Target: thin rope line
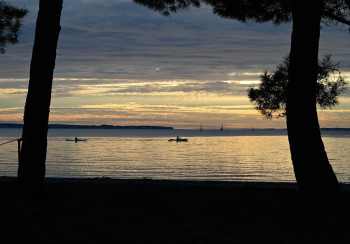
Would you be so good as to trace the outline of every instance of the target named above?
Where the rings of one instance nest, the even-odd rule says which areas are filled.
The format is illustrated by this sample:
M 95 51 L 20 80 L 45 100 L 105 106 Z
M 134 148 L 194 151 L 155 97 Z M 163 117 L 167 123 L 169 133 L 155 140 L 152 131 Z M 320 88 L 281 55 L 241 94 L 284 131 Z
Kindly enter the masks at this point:
M 21 138 L 17 138 L 19 139 L 16 139 L 6 142 L 0 144 L 0 146 L 6 144 L 16 141 L 21 140 Z

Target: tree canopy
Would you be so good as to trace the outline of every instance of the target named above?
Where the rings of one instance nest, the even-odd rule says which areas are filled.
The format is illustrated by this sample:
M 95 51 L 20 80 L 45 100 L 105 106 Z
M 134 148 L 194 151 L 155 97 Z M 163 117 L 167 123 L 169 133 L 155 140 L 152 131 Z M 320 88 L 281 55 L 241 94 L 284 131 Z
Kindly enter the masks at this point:
M 289 57 L 285 57 L 282 63 L 278 65 L 275 71 L 271 72 L 266 71 L 260 76 L 261 82 L 257 88 L 250 88 L 248 91 L 248 96 L 251 102 L 256 105 L 256 109 L 264 116 L 269 119 L 284 117 L 286 116 L 286 110 L 288 75 Z M 331 108 L 339 103 L 338 99 L 338 95 L 346 89 L 346 84 L 345 79 L 339 70 L 339 63 L 334 64 L 331 60 L 331 55 L 326 55 L 323 59 L 318 61 L 318 72 L 316 90 L 316 101 L 319 106 L 324 109 L 327 108 Z
M 277 25 L 284 23 L 292 22 L 292 12 L 294 0 L 233 0 L 235 1 L 229 0 L 133 0 L 135 3 L 144 5 L 153 10 L 161 13 L 162 15 L 169 16 L 177 11 L 193 7 L 199 8 L 202 5 L 208 5 L 212 7 L 214 13 L 224 18 L 234 19 L 243 23 L 250 22 L 255 22 L 259 23 L 268 22 L 272 22 Z M 350 0 L 325 0 L 322 12 L 322 22 L 328 25 L 335 25 L 339 23 L 350 25 L 350 21 L 348 20 L 350 17 Z
M 22 21 L 24 17 L 27 13 L 27 9 L 21 9 L 10 5 L 3 1 L 0 1 L 0 51 L 1 53 L 5 53 L 5 49 L 8 44 L 8 43 L 13 44 L 17 43 L 18 41 L 18 36 Z

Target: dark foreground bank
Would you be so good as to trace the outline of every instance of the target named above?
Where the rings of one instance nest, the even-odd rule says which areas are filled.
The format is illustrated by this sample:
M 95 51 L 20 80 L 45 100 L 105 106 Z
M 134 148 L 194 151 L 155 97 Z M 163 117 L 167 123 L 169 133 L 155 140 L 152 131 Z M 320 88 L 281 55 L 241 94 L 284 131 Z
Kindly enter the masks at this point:
M 124 180 L 120 181 L 104 179 L 86 180 L 48 179 L 46 193 L 39 199 L 22 199 L 16 193 L 16 182 L 10 178 L 1 178 L 0 183 L 0 210 L 1 216 L 0 243 L 350 243 L 350 193 L 345 192 L 336 197 L 306 196 L 298 193 L 294 184 L 276 184 L 214 183 L 141 180 Z

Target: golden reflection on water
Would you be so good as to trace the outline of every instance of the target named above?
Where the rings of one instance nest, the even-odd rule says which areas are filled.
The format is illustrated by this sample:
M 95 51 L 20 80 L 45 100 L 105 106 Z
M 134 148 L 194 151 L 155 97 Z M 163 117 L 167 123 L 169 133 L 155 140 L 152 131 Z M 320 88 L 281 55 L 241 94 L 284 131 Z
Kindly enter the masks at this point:
M 141 178 L 158 179 L 193 180 L 257 181 L 278 182 L 295 182 L 294 173 L 290 157 L 288 140 L 286 135 L 255 135 L 223 136 L 190 136 L 188 142 L 168 142 L 169 137 L 164 136 L 156 137 L 136 137 L 118 137 L 114 135 L 110 137 L 104 136 L 87 137 L 89 142 L 67 142 L 64 137 L 49 137 L 47 161 L 47 177 L 108 177 L 120 179 L 130 178 L 143 179 Z M 350 136 L 336 135 L 326 136 L 323 139 L 329 159 L 340 182 L 350 183 L 350 166 L 348 162 L 350 155 L 348 148 L 350 147 Z M 17 176 L 17 144 L 7 144 L 2 147 L 2 157 L 0 161 L 0 172 L 2 176 Z M 0 141 L 5 141 L 13 137 L 2 137 Z
M 92 177 L 137 178 L 202 180 L 259 181 L 294 181 L 294 176 L 289 154 L 288 142 L 285 136 L 220 136 L 216 137 L 189 137 L 189 142 L 167 142 L 168 138 L 160 137 L 149 138 L 135 137 L 130 138 L 106 137 L 99 138 L 95 137 L 89 138 L 87 143 L 68 143 L 57 137 L 53 144 L 56 149 L 49 150 L 47 161 L 47 176 L 60 175 L 82 177 Z

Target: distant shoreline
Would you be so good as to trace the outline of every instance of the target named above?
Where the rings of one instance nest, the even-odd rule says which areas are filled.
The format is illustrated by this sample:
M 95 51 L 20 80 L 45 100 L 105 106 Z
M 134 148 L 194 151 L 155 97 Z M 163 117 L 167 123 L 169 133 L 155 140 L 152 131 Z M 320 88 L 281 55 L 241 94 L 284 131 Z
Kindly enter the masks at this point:
M 124 126 L 104 125 L 81 125 L 61 124 L 49 124 L 48 127 L 50 129 L 155 129 L 160 130 L 158 129 L 165 130 L 174 130 L 174 128 L 172 127 L 158 126 L 133 126 L 135 125 L 129 126 Z M 1 125 L 0 123 L 0 128 L 23 128 L 23 124 L 7 123 L 2 123 Z
M 129 126 L 101 125 L 83 125 L 61 124 L 49 124 L 48 128 L 51 129 L 137 129 L 164 130 L 175 130 L 174 127 L 160 126 L 137 126 L 133 125 Z M 253 130 L 249 128 L 232 128 L 224 130 L 227 131 L 247 131 L 245 130 L 254 131 L 287 131 L 287 129 L 285 128 L 254 128 Z M 12 129 L 10 128 L 19 129 L 23 128 L 23 124 L 11 123 L 0 123 L 0 129 L 3 128 Z M 324 131 L 350 131 L 350 128 L 322 128 L 319 130 Z M 217 131 L 214 129 L 207 129 L 209 130 L 204 130 L 207 131 Z M 186 130 L 196 130 L 194 129 L 183 129 Z

